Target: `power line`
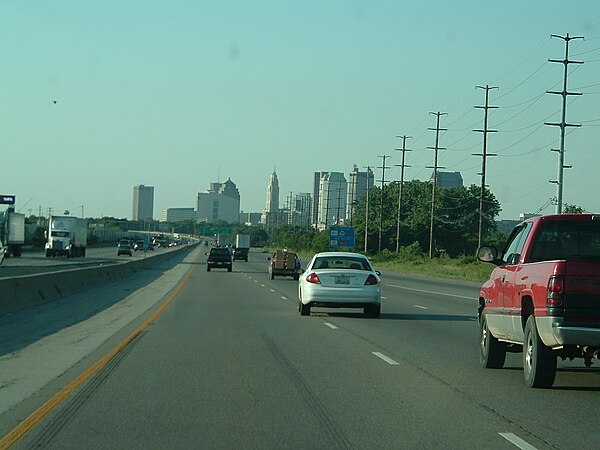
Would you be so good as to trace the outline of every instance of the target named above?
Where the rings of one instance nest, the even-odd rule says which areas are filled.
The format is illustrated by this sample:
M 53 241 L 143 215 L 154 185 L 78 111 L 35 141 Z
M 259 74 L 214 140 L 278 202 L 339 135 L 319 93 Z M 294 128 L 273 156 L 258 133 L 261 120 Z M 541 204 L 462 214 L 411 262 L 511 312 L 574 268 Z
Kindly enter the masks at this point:
M 493 156 L 498 156 L 495 154 L 487 154 L 487 134 L 491 132 L 497 132 L 497 130 L 492 130 L 488 129 L 488 109 L 497 108 L 497 106 L 489 106 L 489 90 L 498 89 L 497 87 L 493 87 L 486 85 L 485 87 L 481 86 L 476 87 L 485 90 L 485 106 L 476 106 L 474 107 L 484 109 L 484 125 L 482 130 L 474 130 L 474 131 L 483 133 L 483 145 L 482 154 L 476 154 L 475 156 L 482 156 L 481 187 L 479 210 L 480 216 L 478 234 L 478 248 L 481 247 L 483 228 L 483 205 L 486 182 L 486 168 L 487 158 Z
M 429 241 L 429 257 L 432 258 L 433 254 L 433 233 L 435 210 L 435 198 L 437 183 L 438 168 L 445 168 L 438 166 L 438 151 L 446 148 L 439 146 L 439 135 L 440 131 L 447 131 L 447 129 L 440 128 L 440 117 L 443 115 L 447 115 L 447 113 L 437 112 L 436 113 L 430 112 L 430 114 L 436 116 L 436 128 L 429 128 L 427 129 L 436 131 L 435 146 L 427 148 L 435 150 L 434 167 L 427 167 L 434 169 L 433 176 L 431 210 L 430 230 Z
M 401 210 L 404 179 L 404 171 L 405 167 L 411 167 L 405 164 L 405 153 L 412 150 L 406 149 L 406 140 L 412 137 L 404 135 L 402 136 L 397 136 L 397 138 L 402 138 L 402 149 L 395 149 L 398 151 L 402 151 L 402 156 L 401 165 L 394 165 L 401 168 L 401 172 L 399 188 L 397 220 L 396 245 L 396 253 L 399 253 L 400 234 Z
M 562 63 L 564 65 L 563 86 L 563 91 L 548 91 L 548 93 L 562 95 L 562 117 L 560 123 L 544 123 L 548 125 L 560 127 L 560 148 L 552 151 L 559 151 L 558 172 L 558 179 L 550 181 L 557 184 L 557 196 L 556 213 L 561 215 L 562 209 L 563 185 L 564 181 L 563 177 L 565 168 L 570 168 L 570 166 L 565 166 L 564 162 L 565 148 L 565 131 L 566 127 L 579 127 L 582 125 L 576 124 L 570 124 L 566 123 L 566 117 L 567 97 L 570 95 L 582 95 L 581 93 L 567 92 L 568 64 L 584 64 L 580 61 L 569 60 L 569 41 L 576 39 L 583 39 L 582 35 L 573 37 L 567 33 L 566 36 L 554 35 L 550 36 L 561 39 L 565 41 L 565 55 L 564 60 L 549 59 L 550 62 Z

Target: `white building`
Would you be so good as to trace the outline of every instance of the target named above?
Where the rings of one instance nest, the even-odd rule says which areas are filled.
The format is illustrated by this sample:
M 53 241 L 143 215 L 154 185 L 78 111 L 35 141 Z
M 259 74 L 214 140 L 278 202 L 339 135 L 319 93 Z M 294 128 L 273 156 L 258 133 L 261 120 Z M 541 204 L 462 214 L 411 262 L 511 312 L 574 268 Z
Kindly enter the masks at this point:
M 348 187 L 346 179 L 343 173 L 339 172 L 321 172 L 319 187 L 318 212 L 317 225 L 327 227 L 333 225 L 343 223 L 346 215 L 347 203 Z
M 173 223 L 182 222 L 188 220 L 197 221 L 197 214 L 194 208 L 168 208 L 162 212 L 161 222 L 166 222 Z
M 261 223 L 267 225 L 274 224 L 277 220 L 279 209 L 279 186 L 277 174 L 274 170 L 269 179 L 267 190 L 266 207 L 262 214 L 261 219 Z
M 352 222 L 355 208 L 355 205 L 360 201 L 362 197 L 367 191 L 367 190 L 372 188 L 374 184 L 374 173 L 370 168 L 366 171 L 362 172 L 358 170 L 358 168 L 355 164 L 353 167 L 353 171 L 349 173 L 348 190 L 348 198 L 347 202 L 348 206 L 346 217 L 350 223 Z
M 197 200 L 197 219 L 202 222 L 215 223 L 222 221 L 230 223 L 238 223 L 240 219 L 240 194 L 235 184 L 229 179 L 224 183 L 210 183 L 208 190 L 198 193 Z

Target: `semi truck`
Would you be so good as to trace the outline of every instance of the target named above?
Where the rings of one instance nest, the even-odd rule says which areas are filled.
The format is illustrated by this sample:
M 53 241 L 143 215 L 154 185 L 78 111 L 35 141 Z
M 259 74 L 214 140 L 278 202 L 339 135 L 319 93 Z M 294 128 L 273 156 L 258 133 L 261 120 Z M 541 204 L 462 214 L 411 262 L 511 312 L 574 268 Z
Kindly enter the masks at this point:
M 46 257 L 61 256 L 65 256 L 69 258 L 78 257 L 85 257 L 87 241 L 87 222 L 83 219 L 70 216 L 51 216 L 46 234 L 47 241 L 45 247 L 45 251 Z
M 250 247 L 250 235 L 246 234 L 238 234 L 236 237 L 236 243 L 233 256 L 234 260 L 239 260 L 248 261 L 248 255 Z
M 13 256 L 18 257 L 22 255 L 22 247 L 25 241 L 25 215 L 14 211 L 14 208 L 8 208 L 8 210 L 0 215 L 0 236 L 4 249 L 4 256 L 7 257 Z

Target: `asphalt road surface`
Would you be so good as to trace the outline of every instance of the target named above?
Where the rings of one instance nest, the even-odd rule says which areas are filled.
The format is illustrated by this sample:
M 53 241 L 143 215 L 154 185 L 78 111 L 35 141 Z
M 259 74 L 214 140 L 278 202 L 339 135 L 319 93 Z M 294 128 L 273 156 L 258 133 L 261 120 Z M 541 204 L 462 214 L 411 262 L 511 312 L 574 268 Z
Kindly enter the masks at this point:
M 544 391 L 525 388 L 520 354 L 509 354 L 504 370 L 486 370 L 479 367 L 475 285 L 383 273 L 382 318 L 366 319 L 359 310 L 312 309 L 310 317 L 299 316 L 296 283 L 290 278 L 267 279 L 266 254 L 251 253 L 249 262 L 235 262 L 233 272 L 206 269 L 202 246 L 173 267 L 164 267 L 87 295 L 96 302 L 108 301 L 95 315 L 86 314 L 66 327 L 45 332 L 49 308 L 0 319 L 1 354 L 0 379 L 0 436 L 25 428 L 20 422 L 56 393 L 60 398 L 37 425 L 27 430 L 13 448 L 91 449 L 98 448 L 283 448 L 302 449 L 463 448 L 493 449 L 598 448 L 600 383 L 599 372 L 560 362 L 555 387 Z M 167 299 L 173 302 L 90 378 L 65 394 L 59 392 L 149 318 Z M 73 310 L 81 299 L 51 309 L 62 316 Z M 39 334 L 39 339 L 18 340 L 19 330 Z

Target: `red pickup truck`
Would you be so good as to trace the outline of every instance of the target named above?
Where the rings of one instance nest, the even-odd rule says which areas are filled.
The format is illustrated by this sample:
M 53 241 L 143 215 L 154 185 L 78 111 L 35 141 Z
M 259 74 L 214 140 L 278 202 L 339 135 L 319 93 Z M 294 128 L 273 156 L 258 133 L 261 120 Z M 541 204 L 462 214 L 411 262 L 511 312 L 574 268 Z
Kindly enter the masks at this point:
M 478 251 L 479 260 L 496 264 L 488 281 L 483 284 L 480 290 L 478 312 L 480 327 L 480 364 L 486 368 L 501 368 L 504 364 L 506 352 L 523 352 L 524 379 L 528 387 L 551 387 L 554 382 L 558 357 L 565 359 L 583 358 L 586 366 L 590 367 L 594 358 L 600 358 L 600 215 L 582 214 L 565 214 L 535 217 L 524 221 L 515 227 L 500 254 L 495 247 L 481 247 Z

